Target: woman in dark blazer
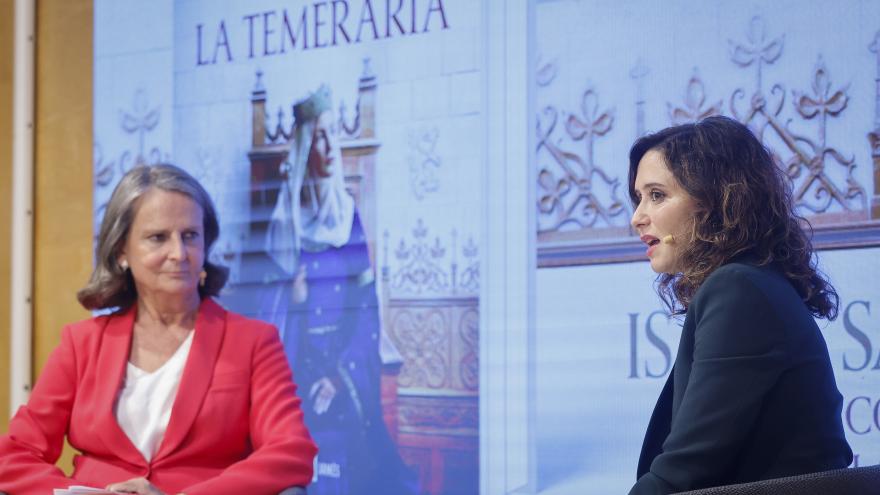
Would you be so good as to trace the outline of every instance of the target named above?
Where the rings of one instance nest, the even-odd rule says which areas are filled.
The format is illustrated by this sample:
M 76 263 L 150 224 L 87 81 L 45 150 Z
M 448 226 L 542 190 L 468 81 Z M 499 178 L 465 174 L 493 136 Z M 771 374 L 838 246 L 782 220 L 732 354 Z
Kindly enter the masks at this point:
M 630 153 L 629 190 L 635 209 L 631 223 L 646 246 L 652 269 L 659 274 L 656 288 L 671 312 L 685 317 L 676 361 L 655 408 L 642 447 L 637 480 L 629 494 L 665 494 L 706 487 L 760 480 L 845 467 L 853 460 L 845 438 L 840 415 L 842 400 L 834 379 L 827 348 L 814 317 L 833 319 L 838 311 L 838 295 L 817 269 L 809 238 L 801 228 L 802 220 L 793 210 L 788 179 L 750 130 L 734 120 L 714 116 L 698 123 L 672 127 L 637 140 Z

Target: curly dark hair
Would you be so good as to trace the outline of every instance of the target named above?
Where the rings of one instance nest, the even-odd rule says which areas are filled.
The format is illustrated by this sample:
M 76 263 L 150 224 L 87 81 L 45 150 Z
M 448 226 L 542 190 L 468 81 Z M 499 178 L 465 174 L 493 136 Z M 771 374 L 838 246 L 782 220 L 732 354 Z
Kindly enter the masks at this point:
M 811 226 L 793 210 L 790 181 L 769 152 L 746 126 L 730 118 L 714 116 L 695 123 L 671 127 L 638 139 L 630 149 L 629 190 L 633 205 L 639 204 L 634 185 L 639 163 L 648 150 L 656 150 L 662 154 L 669 169 L 686 192 L 695 199 L 698 207 L 693 223 L 691 240 L 680 253 L 683 273 L 658 275 L 656 290 L 673 315 L 684 313 L 699 287 L 713 271 L 737 257 L 749 256 L 760 265 L 775 264 L 792 284 L 813 316 L 830 319 L 836 318 L 840 300 L 834 288 L 818 270 L 811 241 Z

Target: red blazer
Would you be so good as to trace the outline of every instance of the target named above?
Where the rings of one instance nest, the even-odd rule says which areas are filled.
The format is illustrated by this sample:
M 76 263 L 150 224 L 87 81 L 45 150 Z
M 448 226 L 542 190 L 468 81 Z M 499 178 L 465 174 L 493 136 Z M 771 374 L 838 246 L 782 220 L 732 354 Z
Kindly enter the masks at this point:
M 45 495 L 73 484 L 101 487 L 142 475 L 168 494 L 183 492 L 188 495 L 258 494 L 275 495 L 291 485 L 305 486 L 311 481 L 313 460 L 317 450 L 306 429 L 287 360 L 274 327 L 224 310 L 208 297 L 199 308 L 192 347 L 185 366 L 164 439 L 152 461 L 147 462 L 119 426 L 114 416 L 114 403 L 123 382 L 129 351 L 136 308 L 75 323 L 64 328 L 60 345 L 53 351 L 28 401 L 10 421 L 8 434 L 0 436 L 0 490 L 15 495 Z M 54 465 L 61 451 L 65 434 L 70 444 L 83 454 L 75 457 L 73 478 L 68 478 Z

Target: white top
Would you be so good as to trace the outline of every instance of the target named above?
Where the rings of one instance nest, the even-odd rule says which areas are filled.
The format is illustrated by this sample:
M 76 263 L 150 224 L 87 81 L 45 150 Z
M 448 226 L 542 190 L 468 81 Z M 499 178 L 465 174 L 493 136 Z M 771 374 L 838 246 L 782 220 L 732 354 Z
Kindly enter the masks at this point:
M 151 373 L 145 371 L 128 362 L 126 370 L 125 384 L 120 393 L 116 405 L 115 415 L 118 423 L 134 445 L 148 462 L 156 454 L 166 431 L 184 367 L 191 347 L 194 331 L 190 331 L 186 339 L 169 359 L 158 369 Z

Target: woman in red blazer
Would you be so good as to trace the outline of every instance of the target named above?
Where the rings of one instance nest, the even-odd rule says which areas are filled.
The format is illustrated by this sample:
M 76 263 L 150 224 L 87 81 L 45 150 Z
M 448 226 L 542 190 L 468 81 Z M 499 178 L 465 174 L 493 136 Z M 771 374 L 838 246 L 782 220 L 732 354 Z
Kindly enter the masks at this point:
M 13 495 L 47 495 L 53 489 L 82 484 L 147 495 L 172 494 L 276 494 L 289 486 L 305 486 L 312 479 L 312 464 L 316 449 L 306 429 L 288 363 L 274 327 L 226 311 L 212 300 L 226 281 L 226 270 L 207 261 L 207 254 L 220 233 L 215 210 L 205 190 L 186 172 L 172 165 L 138 166 L 123 176 L 108 204 L 99 236 L 97 264 L 89 283 L 77 296 L 87 309 L 119 308 L 116 312 L 69 325 L 63 329 L 60 345 L 52 353 L 29 399 L 10 422 L 8 434 L 0 437 L 0 490 Z M 165 394 L 170 408 L 143 425 L 141 410 L 153 409 L 160 396 L 138 402 L 126 393 L 137 377 L 167 372 L 177 355 L 182 371 L 163 379 L 171 392 Z M 65 438 L 81 453 L 74 460 L 74 472 L 69 479 L 55 466 Z

